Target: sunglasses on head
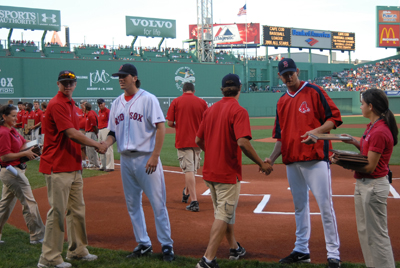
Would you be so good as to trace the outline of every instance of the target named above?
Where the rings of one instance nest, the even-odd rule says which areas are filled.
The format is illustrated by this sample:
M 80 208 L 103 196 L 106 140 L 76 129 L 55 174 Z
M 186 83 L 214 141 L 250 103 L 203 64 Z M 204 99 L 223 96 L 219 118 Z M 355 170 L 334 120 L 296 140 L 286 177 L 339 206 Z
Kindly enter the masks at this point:
M 76 79 L 76 75 L 72 73 L 63 73 L 65 74 L 61 74 L 59 77 L 60 80 L 60 78 L 63 79 L 68 78 L 72 79 Z

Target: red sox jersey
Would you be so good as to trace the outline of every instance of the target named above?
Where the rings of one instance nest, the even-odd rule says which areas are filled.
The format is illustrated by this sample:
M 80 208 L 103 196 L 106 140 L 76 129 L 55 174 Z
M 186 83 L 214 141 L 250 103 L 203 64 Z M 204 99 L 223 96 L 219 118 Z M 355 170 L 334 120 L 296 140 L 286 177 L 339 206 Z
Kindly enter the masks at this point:
M 329 161 L 329 151 L 332 147 L 330 141 L 318 141 L 313 145 L 308 145 L 300 142 L 305 138 L 300 137 L 307 132 L 321 126 L 328 120 L 333 122 L 336 128 L 342 124 L 340 112 L 332 100 L 323 89 L 316 85 L 301 81 L 300 88 L 294 93 L 286 92 L 279 100 L 277 104 L 276 118 L 273 133 L 273 137 L 281 141 L 282 145 L 281 149 L 283 164 L 289 164 L 294 162 L 320 160 Z
M 154 150 L 156 133 L 156 123 L 165 123 L 165 119 L 157 98 L 152 94 L 140 88 L 139 90 L 130 101 L 126 101 L 123 94 L 113 101 L 109 117 L 108 128 L 115 133 L 115 137 L 117 142 L 118 152 L 130 151 L 151 152 Z

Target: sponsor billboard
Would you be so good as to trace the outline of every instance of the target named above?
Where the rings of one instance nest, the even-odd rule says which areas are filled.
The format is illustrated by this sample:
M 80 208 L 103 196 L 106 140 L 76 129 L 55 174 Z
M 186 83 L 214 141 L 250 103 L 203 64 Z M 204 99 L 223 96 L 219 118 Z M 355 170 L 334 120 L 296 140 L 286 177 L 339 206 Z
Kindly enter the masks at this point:
M 343 50 L 350 50 L 354 51 L 355 49 L 355 33 L 343 32 L 332 32 L 334 31 L 331 32 L 332 36 L 332 49 Z
M 400 11 L 398 10 L 378 10 L 378 14 L 379 20 L 378 18 L 379 23 L 400 23 Z
M 241 48 L 246 47 L 257 47 L 258 44 L 260 44 L 260 23 L 248 23 L 246 28 L 246 23 L 240 23 L 236 24 L 213 24 L 213 35 L 214 44 L 215 48 Z M 197 39 L 199 29 L 197 25 L 189 25 L 189 39 Z
M 126 35 L 151 37 L 172 38 L 176 38 L 176 21 L 174 20 L 155 18 L 138 17 L 126 16 Z
M 314 30 L 297 28 L 291 28 L 291 43 L 292 47 L 310 48 L 331 49 L 331 31 Z
M 286 47 L 290 47 L 291 45 L 291 28 L 280 27 L 272 26 L 263 26 L 263 45 L 270 46 Z
M 34 9 L 29 8 L 6 6 L 0 6 L 0 28 L 13 28 L 29 30 L 40 30 L 61 31 L 61 16 L 59 10 Z
M 378 37 L 378 47 L 399 47 L 400 45 L 400 38 L 399 40 L 400 32 L 400 25 L 392 24 L 379 24 Z

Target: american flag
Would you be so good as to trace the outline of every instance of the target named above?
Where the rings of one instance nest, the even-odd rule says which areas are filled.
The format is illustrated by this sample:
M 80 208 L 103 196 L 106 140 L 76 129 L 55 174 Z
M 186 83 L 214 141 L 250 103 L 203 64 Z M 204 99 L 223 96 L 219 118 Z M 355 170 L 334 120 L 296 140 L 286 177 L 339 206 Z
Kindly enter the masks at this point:
M 247 15 L 247 13 L 246 4 L 241 8 L 239 10 L 238 16 Z

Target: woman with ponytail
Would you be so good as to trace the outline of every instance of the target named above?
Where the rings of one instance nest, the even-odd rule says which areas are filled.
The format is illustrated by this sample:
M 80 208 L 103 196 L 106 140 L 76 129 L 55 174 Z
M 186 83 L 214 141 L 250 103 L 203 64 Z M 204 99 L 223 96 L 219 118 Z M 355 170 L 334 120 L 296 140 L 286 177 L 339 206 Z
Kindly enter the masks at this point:
M 354 176 L 356 180 L 354 197 L 357 226 L 359 238 L 365 262 L 367 267 L 391 268 L 395 268 L 394 258 L 387 226 L 387 200 L 390 188 L 389 181 L 389 163 L 393 148 L 398 143 L 398 130 L 395 118 L 389 107 L 389 102 L 385 92 L 379 89 L 370 89 L 361 94 L 361 108 L 363 117 L 367 118 L 371 121 L 367 126 L 363 136 L 359 142 L 354 138 L 349 135 L 343 134 L 353 139 L 344 142 L 352 144 L 358 148 L 361 154 L 368 157 L 368 164 L 362 167 L 352 165 L 347 162 L 337 161 L 332 158 L 333 162 L 347 169 L 355 170 Z
M 0 202 L 0 244 L 5 243 L 1 239 L 3 227 L 8 219 L 16 203 L 17 199 L 20 201 L 23 208 L 23 215 L 30 234 L 30 243 L 35 244 L 42 243 L 44 236 L 44 232 L 45 228 L 40 215 L 38 207 L 32 192 L 31 186 L 25 174 L 26 165 L 21 163 L 20 158 L 25 157 L 32 160 L 38 156 L 31 149 L 20 151 L 26 147 L 26 141 L 18 132 L 15 128 L 17 117 L 17 109 L 12 105 L 5 105 L 0 108 L 0 163 L 1 167 L 0 174 L 0 179 L 3 183 L 2 194 Z

